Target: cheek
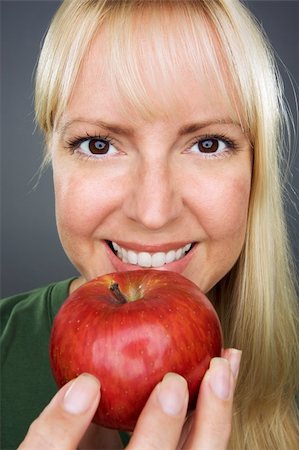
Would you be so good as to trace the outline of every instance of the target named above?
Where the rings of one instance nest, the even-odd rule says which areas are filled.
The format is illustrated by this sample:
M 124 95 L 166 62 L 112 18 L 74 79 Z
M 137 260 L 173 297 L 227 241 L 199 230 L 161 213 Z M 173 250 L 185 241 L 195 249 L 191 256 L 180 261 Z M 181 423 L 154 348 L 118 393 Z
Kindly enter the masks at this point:
M 86 236 L 95 231 L 99 225 L 115 206 L 115 197 L 117 193 L 113 187 L 114 183 L 104 175 L 98 176 L 91 174 L 79 172 L 57 171 L 54 175 L 56 214 L 57 224 L 59 232 L 62 236 L 67 236 L 71 237 L 75 234 L 78 237 Z
M 237 176 L 236 173 L 231 173 L 231 176 L 215 177 L 214 179 L 210 178 L 201 184 L 201 194 L 193 197 L 194 203 L 196 196 L 197 204 L 193 203 L 193 211 L 197 218 L 197 222 L 200 228 L 199 235 L 199 239 L 201 243 L 194 266 L 190 270 L 190 274 L 186 273 L 204 292 L 208 292 L 233 266 L 237 260 L 243 247 L 247 224 L 248 207 L 250 194 L 251 179 L 250 175 L 246 176 Z M 198 272 L 198 267 L 202 268 Z
M 231 174 L 231 176 L 216 177 L 205 182 L 201 187 L 201 195 L 197 202 L 198 208 L 198 215 L 203 228 L 208 236 L 215 240 L 226 240 L 236 239 L 238 243 L 239 239 L 243 241 L 246 228 L 251 179 L 250 175 L 241 175 Z

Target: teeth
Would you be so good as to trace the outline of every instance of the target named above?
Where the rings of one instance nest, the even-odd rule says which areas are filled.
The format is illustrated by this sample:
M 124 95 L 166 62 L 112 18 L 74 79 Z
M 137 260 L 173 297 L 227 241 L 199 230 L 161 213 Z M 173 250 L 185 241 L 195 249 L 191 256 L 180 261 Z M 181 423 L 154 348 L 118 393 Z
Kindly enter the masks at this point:
M 123 249 L 120 249 L 122 253 L 122 258 L 123 262 L 127 263 L 128 261 L 128 254 L 127 250 L 126 250 L 122 248 Z
M 128 262 L 131 264 L 137 264 L 138 262 L 138 257 L 137 253 L 131 250 L 129 250 L 128 253 Z
M 175 253 L 175 259 L 178 260 L 180 259 L 183 253 L 183 250 L 182 249 L 178 249 Z
M 166 263 L 169 263 L 174 261 L 175 260 L 176 252 L 173 250 L 169 251 L 166 255 Z
M 140 252 L 142 253 L 138 253 L 138 265 L 144 267 L 151 267 L 151 259 L 152 259 L 150 254 L 146 252 Z
M 190 243 L 179 249 L 171 250 L 166 253 L 162 252 L 153 253 L 153 254 L 146 252 L 136 252 L 132 250 L 128 250 L 121 247 L 117 243 L 112 242 L 112 246 L 115 251 L 117 255 L 123 262 L 148 268 L 152 267 L 156 268 L 175 261 L 180 259 L 185 256 L 186 252 L 190 250 L 192 244 Z
M 120 247 L 118 246 L 119 245 L 113 242 L 112 243 L 113 249 L 116 251 L 118 251 Z
M 189 251 L 192 245 L 191 243 L 190 243 L 186 245 L 183 250 L 185 252 Z
M 160 267 L 164 265 L 166 260 L 166 254 L 162 252 L 158 252 L 158 253 L 153 254 L 151 258 L 151 263 L 152 267 Z

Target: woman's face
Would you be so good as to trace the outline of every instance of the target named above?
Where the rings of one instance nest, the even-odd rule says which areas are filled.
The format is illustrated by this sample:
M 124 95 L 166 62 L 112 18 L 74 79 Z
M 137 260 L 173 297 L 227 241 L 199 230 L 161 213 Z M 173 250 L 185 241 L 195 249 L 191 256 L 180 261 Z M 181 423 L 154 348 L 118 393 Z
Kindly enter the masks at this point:
M 251 182 L 252 152 L 249 140 L 242 130 L 237 118 L 232 116 L 216 89 L 210 91 L 208 81 L 203 78 L 200 84 L 185 69 L 177 74 L 176 81 L 180 91 L 180 99 L 167 117 L 159 115 L 151 120 L 144 120 L 132 106 L 129 114 L 123 112 L 123 99 L 110 87 L 107 71 L 102 71 L 103 51 L 101 39 L 97 39 L 85 59 L 68 106 L 53 137 L 50 150 L 52 154 L 58 229 L 63 246 L 69 258 L 81 273 L 84 281 L 109 272 L 135 270 L 144 267 L 178 272 L 193 281 L 206 293 L 232 268 L 238 257 L 244 242 Z M 149 88 L 149 97 L 159 99 L 159 92 Z

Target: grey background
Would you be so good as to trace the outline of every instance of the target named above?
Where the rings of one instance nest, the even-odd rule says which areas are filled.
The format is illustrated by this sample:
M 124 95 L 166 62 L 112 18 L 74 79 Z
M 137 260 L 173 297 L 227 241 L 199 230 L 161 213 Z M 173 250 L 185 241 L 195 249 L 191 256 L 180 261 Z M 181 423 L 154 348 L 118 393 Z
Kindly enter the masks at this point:
M 2 236 L 1 255 L 1 296 L 5 296 L 43 285 L 56 280 L 60 280 L 76 274 L 63 252 L 56 232 L 51 168 L 44 173 L 35 188 L 38 178 L 38 172 L 42 159 L 43 139 L 34 124 L 33 101 L 34 70 L 42 39 L 49 22 L 59 3 L 55 1 L 27 1 L 1 0 L 1 169 L 2 173 L 1 186 L 2 190 L 1 203 L 1 232 Z M 266 1 L 258 0 L 246 2 L 263 26 L 279 56 L 283 63 L 280 64 L 285 82 L 286 95 L 292 109 L 296 112 L 296 105 L 292 85 L 284 67 L 288 68 L 294 83 L 299 83 L 299 1 Z M 299 260 L 298 227 L 299 157 L 298 159 L 298 145 L 293 150 L 291 170 L 292 174 L 288 175 L 290 183 L 288 201 L 286 205 L 288 213 L 288 221 L 297 264 Z

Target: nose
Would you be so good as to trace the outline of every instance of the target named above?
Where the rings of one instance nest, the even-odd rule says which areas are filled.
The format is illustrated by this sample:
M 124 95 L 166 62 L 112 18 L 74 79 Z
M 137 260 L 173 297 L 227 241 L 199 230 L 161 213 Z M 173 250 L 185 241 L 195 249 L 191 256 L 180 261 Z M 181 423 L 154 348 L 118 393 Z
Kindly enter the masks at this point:
M 134 169 L 132 176 L 130 176 L 130 188 L 123 204 L 124 212 L 128 218 L 137 222 L 147 229 L 154 230 L 159 230 L 176 220 L 180 215 L 182 211 L 183 203 L 181 198 L 177 174 L 176 170 L 171 165 L 167 159 L 149 158 L 145 160 L 141 159 Z

